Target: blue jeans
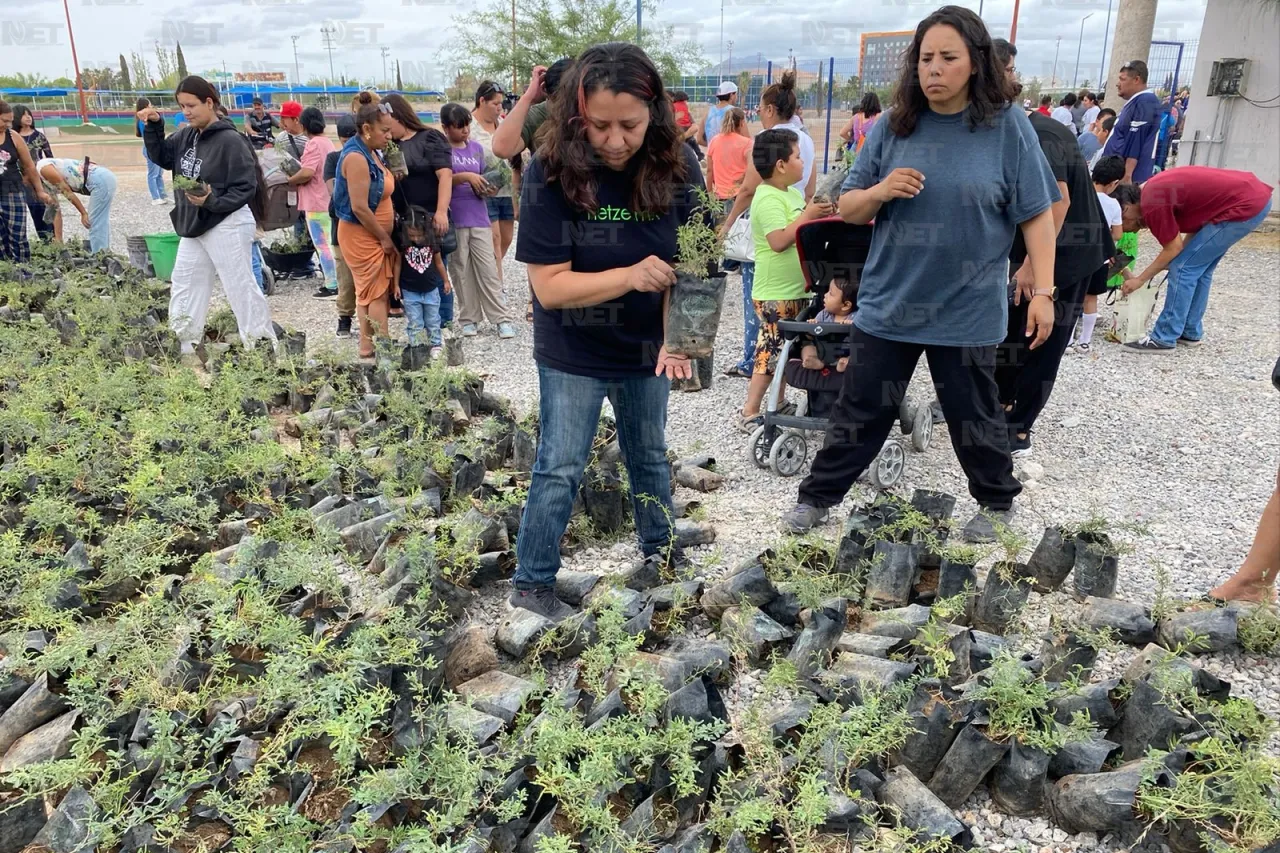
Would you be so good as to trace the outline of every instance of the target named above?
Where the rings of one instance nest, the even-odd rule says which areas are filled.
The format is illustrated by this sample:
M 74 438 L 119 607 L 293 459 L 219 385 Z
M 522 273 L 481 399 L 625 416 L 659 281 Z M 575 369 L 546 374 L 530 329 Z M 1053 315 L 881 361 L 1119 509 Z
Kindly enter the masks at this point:
M 421 339 L 425 332 L 426 342 L 434 347 L 442 345 L 440 310 L 441 298 L 441 289 L 437 287 L 431 291 L 423 292 L 401 290 L 401 300 L 406 323 L 406 335 L 410 346 L 417 346 L 424 342 Z
M 144 145 L 143 151 L 143 155 L 147 170 L 147 184 L 152 200 L 165 198 L 164 181 L 164 171 L 160 166 L 152 162 L 147 155 Z
M 1249 220 L 1208 224 L 1187 241 L 1182 250 L 1169 266 L 1168 288 L 1163 309 L 1150 334 L 1152 340 L 1164 346 L 1174 346 L 1180 337 L 1196 341 L 1203 337 L 1202 321 L 1206 310 L 1213 274 L 1219 261 L 1234 244 L 1257 228 L 1270 211 L 1272 205 L 1269 200 L 1264 208 Z
M 87 179 L 87 187 L 90 192 L 88 210 L 90 225 L 90 252 L 106 251 L 110 249 L 110 216 L 112 204 L 117 188 L 117 180 L 113 173 L 103 167 L 95 165 L 90 168 Z
M 255 280 L 261 290 L 265 295 L 266 289 L 263 274 L 263 259 L 261 251 L 261 244 L 255 240 L 251 245 L 251 266 Z
M 553 584 L 560 566 L 560 542 L 566 530 L 596 434 L 603 398 L 608 397 L 614 409 L 620 444 L 632 495 L 632 505 L 640 547 L 647 557 L 668 546 L 671 529 L 670 467 L 666 457 L 665 431 L 670 380 L 652 375 L 610 380 L 573 375 L 539 364 L 540 404 L 540 433 L 531 484 L 517 542 L 517 568 L 514 579 L 518 589 Z
M 451 325 L 454 319 L 454 295 L 451 290 L 448 294 L 441 293 L 439 308 L 440 321 L 442 326 L 447 326 Z M 449 266 L 449 254 L 442 254 L 442 262 L 444 263 L 452 281 L 453 277 L 453 268 Z
M 738 370 L 751 374 L 754 370 L 755 353 L 760 324 L 760 319 L 755 310 L 752 299 L 755 264 L 744 262 L 741 266 L 743 282 L 743 301 L 744 331 L 743 354 L 742 359 L 737 366 Z

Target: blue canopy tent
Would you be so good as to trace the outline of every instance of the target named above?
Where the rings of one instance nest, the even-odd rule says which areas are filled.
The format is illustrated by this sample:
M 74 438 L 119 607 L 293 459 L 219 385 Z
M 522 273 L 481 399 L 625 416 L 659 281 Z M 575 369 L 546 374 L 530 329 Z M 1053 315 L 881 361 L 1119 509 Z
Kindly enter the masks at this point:
M 71 94 L 71 90 L 60 88 L 36 87 L 38 88 L 18 89 L 0 89 L 0 95 L 2 95 L 7 99 L 53 97 L 64 97 Z

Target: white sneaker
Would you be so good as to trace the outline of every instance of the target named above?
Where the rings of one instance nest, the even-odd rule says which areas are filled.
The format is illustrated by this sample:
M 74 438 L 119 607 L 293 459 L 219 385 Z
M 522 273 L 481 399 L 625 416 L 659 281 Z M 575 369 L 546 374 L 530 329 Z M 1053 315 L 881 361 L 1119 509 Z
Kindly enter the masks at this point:
M 168 200 L 165 198 L 160 198 L 154 199 L 151 202 L 153 206 L 163 206 L 168 204 Z
M 438 359 L 442 356 L 443 352 L 442 347 L 438 346 L 433 346 L 430 350 L 429 355 L 430 359 L 434 361 Z

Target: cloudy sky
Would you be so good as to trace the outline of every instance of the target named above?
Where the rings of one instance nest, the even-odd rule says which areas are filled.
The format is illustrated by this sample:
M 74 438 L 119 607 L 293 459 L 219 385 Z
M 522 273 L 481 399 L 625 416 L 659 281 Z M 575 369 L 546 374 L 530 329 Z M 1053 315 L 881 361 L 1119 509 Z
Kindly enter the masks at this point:
M 198 73 L 225 68 L 230 72 L 280 71 L 293 78 L 293 36 L 297 36 L 298 67 L 303 79 L 329 76 L 329 55 L 323 47 L 322 25 L 333 29 L 333 72 L 374 84 L 383 78 L 383 47 L 387 50 L 389 69 L 399 59 L 405 83 L 441 85 L 452 71 L 441 50 L 447 47 L 453 18 L 474 8 L 474 0 L 92 0 L 69 0 L 79 57 L 83 66 L 116 65 L 119 52 L 144 51 L 152 59 L 156 39 L 166 44 L 181 41 L 189 70 Z M 790 50 L 801 62 L 836 56 L 838 74 L 856 71 L 859 33 L 908 29 L 939 4 L 936 0 L 830 0 L 820 5 L 810 0 L 725 0 L 722 43 L 720 16 L 712 0 L 664 0 L 654 24 L 675 24 L 680 35 L 697 40 L 710 64 L 717 62 L 730 39 L 736 66 L 742 58 L 786 61 Z M 1079 82 L 1098 81 L 1108 9 L 1107 0 L 1023 0 L 1020 13 L 1018 67 L 1026 77 L 1069 79 L 1075 74 L 1077 49 L 1080 54 Z M 0 16 L 0 74 L 37 71 L 52 77 L 70 74 L 71 64 L 62 0 L 3 0 Z M 1206 0 L 1164 0 L 1159 5 L 1154 38 L 1183 42 L 1198 39 Z M 1013 14 L 1013 0 L 984 0 L 982 13 L 994 35 L 1007 37 Z M 977 9 L 977 0 L 964 4 Z

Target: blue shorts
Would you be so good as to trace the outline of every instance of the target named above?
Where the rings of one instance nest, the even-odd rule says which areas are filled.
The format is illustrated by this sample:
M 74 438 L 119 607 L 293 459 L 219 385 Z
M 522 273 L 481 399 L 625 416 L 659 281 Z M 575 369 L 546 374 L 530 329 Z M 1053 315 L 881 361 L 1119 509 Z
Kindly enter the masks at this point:
M 491 222 L 506 221 L 514 221 L 515 213 L 513 198 L 509 197 L 491 197 L 486 199 L 486 203 L 490 220 Z

